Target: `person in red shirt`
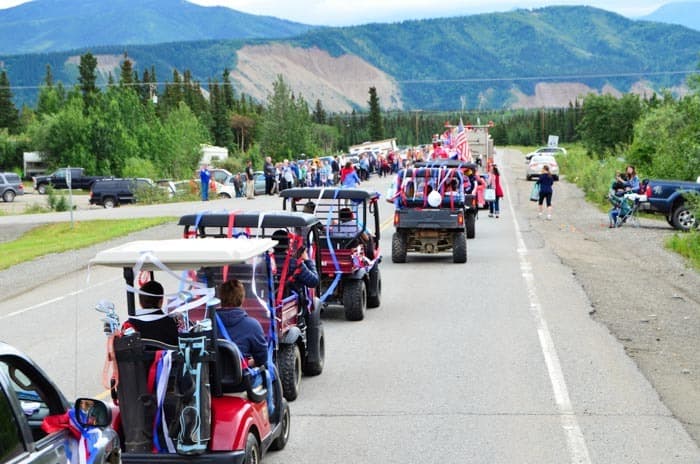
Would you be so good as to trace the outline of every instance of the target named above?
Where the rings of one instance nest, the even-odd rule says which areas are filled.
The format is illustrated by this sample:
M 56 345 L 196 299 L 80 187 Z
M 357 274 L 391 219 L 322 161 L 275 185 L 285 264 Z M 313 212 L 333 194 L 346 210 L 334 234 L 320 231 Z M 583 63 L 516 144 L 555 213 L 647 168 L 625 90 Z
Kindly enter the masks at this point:
M 495 200 L 489 202 L 489 217 L 499 218 L 500 211 L 499 204 L 499 200 L 504 196 L 500 180 L 500 173 L 496 165 L 494 163 L 491 167 L 491 171 L 489 179 L 490 183 L 489 187 L 495 189 Z

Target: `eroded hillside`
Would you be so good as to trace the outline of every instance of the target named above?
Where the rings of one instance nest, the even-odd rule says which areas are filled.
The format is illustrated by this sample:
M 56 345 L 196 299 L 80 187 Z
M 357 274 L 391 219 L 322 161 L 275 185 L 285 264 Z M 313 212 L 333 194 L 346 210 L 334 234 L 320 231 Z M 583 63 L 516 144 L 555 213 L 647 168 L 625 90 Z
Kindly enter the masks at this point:
M 354 108 L 367 108 L 368 89 L 374 86 L 380 99 L 380 105 L 383 110 L 402 109 L 403 105 L 400 90 L 396 82 L 388 75 L 356 56 L 346 55 L 335 57 L 315 47 L 306 49 L 283 44 L 245 46 L 238 51 L 236 69 L 230 74 L 237 91 L 245 93 L 260 101 L 265 101 L 272 90 L 272 84 L 280 73 L 296 94 L 300 94 L 311 105 L 320 99 L 325 110 L 333 112 L 350 112 Z

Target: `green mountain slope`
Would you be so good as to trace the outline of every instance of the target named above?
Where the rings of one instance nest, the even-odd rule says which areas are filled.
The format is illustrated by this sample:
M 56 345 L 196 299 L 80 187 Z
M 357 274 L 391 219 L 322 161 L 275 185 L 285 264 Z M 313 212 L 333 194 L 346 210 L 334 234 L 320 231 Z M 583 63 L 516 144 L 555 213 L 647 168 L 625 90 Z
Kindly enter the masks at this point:
M 197 80 L 205 82 L 210 78 L 220 78 L 223 68 L 236 69 L 237 51 L 246 46 L 248 63 L 260 62 L 268 74 L 251 77 L 256 87 L 271 89 L 274 75 L 285 74 L 286 68 L 270 56 L 270 47 L 257 46 L 276 43 L 290 49 L 294 47 L 328 52 L 324 63 L 311 62 L 307 69 L 319 64 L 324 73 L 312 72 L 304 76 L 307 100 L 323 99 L 323 89 L 341 84 L 359 87 L 362 95 L 351 102 L 355 107 L 366 107 L 367 91 L 372 82 L 353 74 L 352 69 L 335 69 L 332 57 L 355 55 L 395 82 L 401 98 L 395 100 L 400 108 L 458 109 L 461 96 L 465 97 L 469 108 L 494 108 L 518 105 L 518 95 L 532 96 L 547 91 L 547 84 L 567 94 L 550 104 L 546 99 L 530 102 L 531 106 L 564 106 L 581 91 L 612 89 L 626 93 L 636 85 L 657 90 L 682 86 L 688 72 L 697 69 L 700 33 L 680 26 L 631 20 L 606 11 L 588 7 L 550 7 L 537 9 L 442 19 L 312 30 L 294 38 L 271 40 L 181 42 L 146 46 L 92 47 L 91 53 L 119 56 L 126 50 L 140 72 L 155 65 L 159 81 L 171 79 L 173 69 L 189 69 Z M 48 62 L 52 65 L 56 79 L 72 83 L 76 76 L 75 63 L 68 60 L 86 50 L 69 53 L 0 57 L 14 87 L 39 85 Z M 31 100 L 34 89 L 18 89 L 13 92 L 19 100 Z M 102 69 L 104 78 L 115 67 Z
M 310 26 L 270 17 L 252 15 L 221 7 L 203 7 L 180 0 L 35 0 L 0 12 L 0 54 L 15 54 L 69 50 L 91 46 L 122 44 L 150 44 L 168 42 L 217 39 L 281 38 L 292 36 L 309 30 Z

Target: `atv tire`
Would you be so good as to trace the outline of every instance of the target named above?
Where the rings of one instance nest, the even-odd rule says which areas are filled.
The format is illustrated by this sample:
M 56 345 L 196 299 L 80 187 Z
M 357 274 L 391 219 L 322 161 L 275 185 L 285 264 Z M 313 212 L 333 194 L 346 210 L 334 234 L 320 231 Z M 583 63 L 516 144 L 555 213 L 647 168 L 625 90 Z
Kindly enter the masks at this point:
M 454 234 L 453 241 L 453 263 L 465 263 L 467 260 L 467 246 L 466 237 L 464 232 L 458 232 Z
M 360 279 L 358 280 L 348 280 L 344 282 L 343 297 L 343 303 L 345 311 L 345 316 L 348 321 L 359 321 L 364 319 L 367 303 L 367 293 L 364 280 Z
M 392 239 L 392 262 L 397 263 L 405 263 L 407 255 L 407 237 L 405 232 L 398 231 L 393 234 Z
M 281 344 L 279 348 L 278 357 L 279 373 L 283 388 L 283 396 L 289 401 L 294 401 L 297 397 L 300 391 L 302 371 L 302 361 L 300 349 L 296 343 L 292 344 Z
M 369 287 L 372 291 L 370 294 L 368 291 L 367 306 L 369 308 L 375 308 L 380 306 L 381 302 L 381 277 L 379 268 L 377 263 L 375 263 L 374 267 L 370 270 L 369 275 Z
M 473 213 L 466 213 L 465 216 L 465 224 L 466 236 L 469 240 L 475 238 L 475 231 L 476 215 Z

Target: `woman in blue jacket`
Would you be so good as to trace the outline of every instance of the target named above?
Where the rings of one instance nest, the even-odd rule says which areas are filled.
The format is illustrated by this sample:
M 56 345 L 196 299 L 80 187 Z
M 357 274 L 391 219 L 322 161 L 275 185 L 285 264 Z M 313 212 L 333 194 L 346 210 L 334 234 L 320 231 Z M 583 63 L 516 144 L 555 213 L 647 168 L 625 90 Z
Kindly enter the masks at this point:
M 551 221 L 553 185 L 554 181 L 552 174 L 551 176 L 549 165 L 544 165 L 541 173 L 538 178 L 537 183 L 539 186 L 538 213 L 538 217 L 542 217 L 544 207 L 543 205 L 546 201 L 547 214 L 546 219 Z

